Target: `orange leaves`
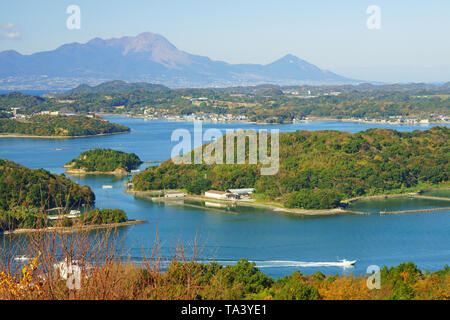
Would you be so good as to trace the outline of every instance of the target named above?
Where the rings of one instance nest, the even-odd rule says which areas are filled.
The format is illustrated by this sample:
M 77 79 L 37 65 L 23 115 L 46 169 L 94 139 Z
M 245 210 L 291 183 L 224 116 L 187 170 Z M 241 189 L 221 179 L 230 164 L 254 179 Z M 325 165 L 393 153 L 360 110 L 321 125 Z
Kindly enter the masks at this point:
M 41 252 L 39 252 L 38 256 L 31 260 L 28 265 L 25 265 L 22 269 L 22 274 L 20 278 L 17 277 L 5 272 L 4 271 L 0 272 L 0 299 L 31 299 L 36 298 L 42 294 L 42 286 L 37 281 L 35 276 L 35 272 L 41 264 L 39 261 L 40 255 L 41 257 Z

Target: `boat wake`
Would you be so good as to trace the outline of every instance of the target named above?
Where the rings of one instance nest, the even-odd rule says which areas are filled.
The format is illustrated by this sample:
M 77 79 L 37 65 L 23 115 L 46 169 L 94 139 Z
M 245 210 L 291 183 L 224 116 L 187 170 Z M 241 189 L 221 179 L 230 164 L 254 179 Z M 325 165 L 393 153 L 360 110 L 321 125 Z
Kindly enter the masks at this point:
M 356 260 L 351 261 L 343 259 L 345 260 L 341 260 L 334 262 L 312 262 L 296 261 L 276 260 L 258 261 L 254 261 L 257 268 L 269 268 L 290 267 L 305 267 L 303 268 L 310 267 L 340 267 L 347 268 L 354 267 Z
M 348 260 L 345 259 L 332 262 L 308 262 L 300 261 L 278 260 L 255 260 L 249 262 L 254 262 L 257 268 L 269 268 L 296 267 L 300 268 L 315 267 L 334 267 L 349 268 L 353 268 L 357 260 Z M 211 260 L 201 261 L 202 263 L 206 263 L 215 262 L 224 266 L 229 265 L 234 265 L 239 261 L 235 260 L 222 260 Z M 165 261 L 159 261 L 162 265 L 162 267 L 166 267 L 170 264 L 170 260 Z M 141 259 L 135 258 L 134 263 L 142 263 Z

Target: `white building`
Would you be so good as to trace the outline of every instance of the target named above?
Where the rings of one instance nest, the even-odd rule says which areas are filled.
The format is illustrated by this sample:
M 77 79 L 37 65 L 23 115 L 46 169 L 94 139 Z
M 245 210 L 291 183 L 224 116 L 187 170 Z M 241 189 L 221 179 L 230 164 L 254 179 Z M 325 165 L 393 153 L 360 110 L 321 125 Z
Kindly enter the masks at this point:
M 227 189 L 226 192 L 241 196 L 243 195 L 247 195 L 251 194 L 256 191 L 255 190 L 254 188 L 243 188 L 239 189 Z
M 207 197 L 217 199 L 226 200 L 227 198 L 227 192 L 214 190 L 210 190 L 205 192 L 205 197 Z
M 167 191 L 169 192 L 165 192 L 164 197 L 167 198 L 182 198 L 186 196 L 187 195 L 183 192 L 179 191 Z

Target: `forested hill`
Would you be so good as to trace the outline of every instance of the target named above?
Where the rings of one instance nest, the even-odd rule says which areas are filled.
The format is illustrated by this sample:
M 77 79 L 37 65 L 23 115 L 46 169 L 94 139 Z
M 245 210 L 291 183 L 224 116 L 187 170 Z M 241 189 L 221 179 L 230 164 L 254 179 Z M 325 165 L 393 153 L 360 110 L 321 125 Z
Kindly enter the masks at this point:
M 96 86 L 91 86 L 84 84 L 80 85 L 75 88 L 63 93 L 65 95 L 73 95 L 87 93 L 102 93 L 109 92 L 107 93 L 116 92 L 126 92 L 138 89 L 149 91 L 162 91 L 169 90 L 169 88 L 163 85 L 142 82 L 134 83 L 129 83 L 124 81 L 116 80 L 103 83 Z
M 65 136 L 69 137 L 78 136 L 85 136 L 126 132 L 131 130 L 127 127 L 122 125 L 111 123 L 107 121 L 83 116 L 52 116 L 43 115 L 39 116 L 34 116 L 24 119 L 0 119 L 0 134 L 17 134 L 24 135 L 47 136 Z
M 288 207 L 310 209 L 329 208 L 339 206 L 341 200 L 359 196 L 398 192 L 402 192 L 438 184 L 448 183 L 450 172 L 450 127 L 435 127 L 425 131 L 416 131 L 409 133 L 386 129 L 373 129 L 353 134 L 335 131 L 301 131 L 280 134 L 280 170 L 275 176 L 261 176 L 259 165 L 174 165 L 170 159 L 157 167 L 150 167 L 133 177 L 134 189 L 139 190 L 171 189 L 186 188 L 189 192 L 198 194 L 209 189 L 224 190 L 228 188 L 256 187 L 256 196 L 268 200 L 276 200 Z
M 71 181 L 63 175 L 59 175 L 53 174 L 43 169 L 30 169 L 22 166 L 11 161 L 0 159 L 0 210 L 8 210 L 12 208 L 21 206 L 45 209 L 58 207 L 73 208 L 79 208 L 85 205 L 89 206 L 94 204 L 95 196 L 91 189 L 86 186 L 81 186 Z
M 84 171 L 88 173 L 91 172 L 111 172 L 121 170 L 128 172 L 137 168 L 142 162 L 136 154 L 132 153 L 127 153 L 110 149 L 94 149 L 82 153 L 78 158 L 73 160 L 66 164 L 66 168 L 70 170 L 76 169 Z

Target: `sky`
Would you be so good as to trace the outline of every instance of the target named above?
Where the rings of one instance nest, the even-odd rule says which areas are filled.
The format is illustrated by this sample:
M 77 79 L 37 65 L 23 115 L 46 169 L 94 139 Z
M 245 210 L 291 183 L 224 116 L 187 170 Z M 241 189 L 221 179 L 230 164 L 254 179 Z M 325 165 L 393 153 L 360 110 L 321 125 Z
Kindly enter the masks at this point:
M 42 0 L 38 1 L 20 0 L 1 0 L 0 5 L 0 50 L 15 50 L 23 54 L 52 50 L 65 43 L 78 42 L 84 43 L 95 37 L 106 38 L 136 35 L 148 31 L 163 35 L 180 50 L 231 63 L 254 63 L 267 64 L 289 53 L 325 69 L 356 79 L 387 82 L 450 82 L 450 0 L 412 0 L 408 1 L 392 0 L 303 1 L 299 0 L 239 0 L 131 0 L 125 1 L 107 0 Z M 82 14 L 80 29 L 69 30 L 65 24 L 70 15 L 66 11 L 69 5 L 78 5 Z M 380 28 L 371 29 L 367 28 L 367 20 L 374 21 L 373 12 L 367 13 L 367 8 L 373 4 L 380 9 Z

